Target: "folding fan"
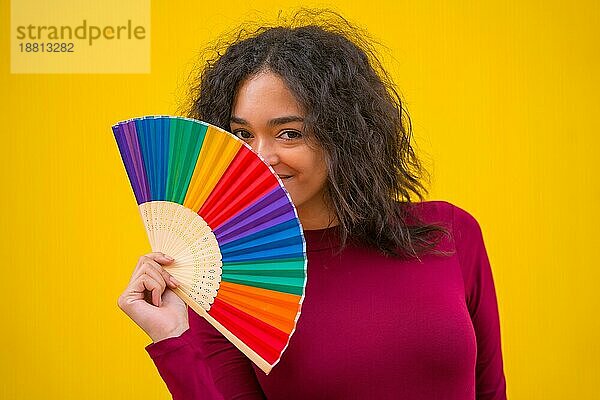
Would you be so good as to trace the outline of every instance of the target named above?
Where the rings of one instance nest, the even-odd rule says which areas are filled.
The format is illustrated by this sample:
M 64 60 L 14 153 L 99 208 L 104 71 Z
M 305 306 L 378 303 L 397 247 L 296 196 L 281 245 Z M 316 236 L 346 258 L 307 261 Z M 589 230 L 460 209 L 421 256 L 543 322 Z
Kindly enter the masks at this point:
M 175 291 L 190 307 L 209 322 L 266 373 L 278 362 L 294 331 L 299 316 L 306 283 L 306 252 L 302 229 L 292 202 L 280 179 L 269 166 L 242 141 L 231 134 L 207 123 L 187 118 L 166 116 L 146 116 L 116 123 L 112 129 L 142 217 L 152 249 L 173 257 L 176 261 L 164 268 L 181 283 Z

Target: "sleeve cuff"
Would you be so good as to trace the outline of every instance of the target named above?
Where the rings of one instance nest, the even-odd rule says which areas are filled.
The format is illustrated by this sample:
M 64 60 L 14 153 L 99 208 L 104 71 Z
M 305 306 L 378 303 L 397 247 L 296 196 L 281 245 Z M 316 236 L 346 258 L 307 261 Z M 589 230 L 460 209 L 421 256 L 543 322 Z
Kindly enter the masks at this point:
M 152 343 L 146 346 L 145 349 L 152 359 L 155 359 L 164 355 L 175 351 L 187 346 L 191 346 L 190 338 L 191 334 L 190 329 L 188 329 L 179 336 L 167 338 L 162 340 L 158 342 Z

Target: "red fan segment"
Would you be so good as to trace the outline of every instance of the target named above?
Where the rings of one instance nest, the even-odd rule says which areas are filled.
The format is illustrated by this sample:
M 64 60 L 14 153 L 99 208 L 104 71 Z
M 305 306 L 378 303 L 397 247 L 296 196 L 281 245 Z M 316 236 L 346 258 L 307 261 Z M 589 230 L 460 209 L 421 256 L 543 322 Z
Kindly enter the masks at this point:
M 288 341 L 289 335 L 244 312 L 216 298 L 209 311 L 208 314 L 221 323 L 225 328 L 231 332 L 235 332 L 235 336 L 241 340 L 261 357 L 269 363 L 272 364 L 278 360 Z
M 217 184 L 201 208 L 198 213 L 207 223 L 213 231 L 236 214 L 245 209 L 279 184 L 278 180 L 265 163 L 256 163 L 256 156 L 247 146 L 242 146 Z

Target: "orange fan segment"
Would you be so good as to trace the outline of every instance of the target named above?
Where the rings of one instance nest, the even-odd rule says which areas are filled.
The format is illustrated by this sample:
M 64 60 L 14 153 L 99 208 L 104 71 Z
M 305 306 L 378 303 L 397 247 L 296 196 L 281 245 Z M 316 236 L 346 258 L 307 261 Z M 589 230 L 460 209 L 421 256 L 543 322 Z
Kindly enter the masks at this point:
M 299 312 L 301 300 L 301 296 L 265 289 L 236 284 L 222 281 L 220 285 L 218 296 L 219 299 L 247 313 L 254 316 L 284 332 L 289 334 L 293 331 L 295 324 L 295 319 Z

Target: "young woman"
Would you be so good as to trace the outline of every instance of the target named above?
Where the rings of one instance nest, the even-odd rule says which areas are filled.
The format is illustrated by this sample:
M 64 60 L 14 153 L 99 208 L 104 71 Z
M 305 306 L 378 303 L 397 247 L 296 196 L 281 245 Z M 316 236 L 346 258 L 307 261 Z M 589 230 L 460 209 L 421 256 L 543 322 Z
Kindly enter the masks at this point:
M 506 399 L 498 313 L 492 274 L 479 225 L 468 212 L 443 201 L 423 202 L 422 170 L 410 144 L 410 127 L 395 89 L 369 46 L 347 23 L 266 28 L 239 38 L 205 66 L 194 93 L 190 116 L 225 128 L 247 143 L 275 169 L 291 196 L 304 229 L 308 259 L 308 282 L 300 320 L 281 361 L 267 377 L 207 322 L 190 310 L 170 289 L 178 285 L 162 267 L 173 261 L 166 254 L 153 253 L 141 257 L 126 290 L 119 299 L 119 306 L 154 340 L 147 350 L 175 399 Z M 415 194 L 421 202 L 410 201 Z

